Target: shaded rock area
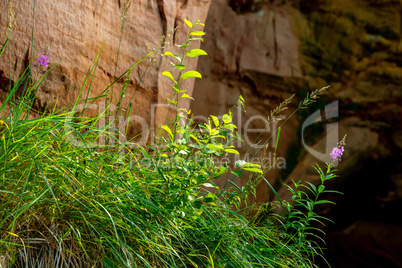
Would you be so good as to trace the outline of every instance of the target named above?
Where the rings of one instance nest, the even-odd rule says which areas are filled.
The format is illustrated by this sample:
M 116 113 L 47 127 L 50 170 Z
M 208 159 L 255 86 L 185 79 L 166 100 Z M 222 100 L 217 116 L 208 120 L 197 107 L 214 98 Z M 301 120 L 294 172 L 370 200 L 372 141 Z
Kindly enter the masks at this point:
M 402 247 L 402 227 L 398 225 L 379 222 L 370 222 L 359 220 L 341 232 L 330 232 L 327 239 L 329 247 L 329 261 L 336 264 L 330 266 L 334 268 L 349 267 L 376 267 L 380 268 L 385 267 L 402 267 L 402 256 L 399 254 Z
M 112 82 L 136 62 L 148 53 L 147 44 L 152 48 L 157 48 L 163 35 L 168 35 L 175 27 L 179 28 L 172 36 L 170 43 L 184 42 L 187 32 L 183 19 L 205 21 L 209 5 L 209 1 L 189 0 L 170 1 L 166 0 L 133 0 L 126 13 L 120 47 L 119 42 L 122 29 L 123 15 L 129 1 L 120 0 L 80 1 L 76 0 L 68 1 L 46 0 L 37 2 L 34 10 L 34 1 L 8 1 L 12 8 L 7 11 L 6 1 L 0 1 L 0 29 L 2 43 L 7 38 L 7 25 L 11 28 L 9 46 L 0 59 L 0 96 L 3 100 L 6 93 L 32 59 L 36 60 L 40 54 L 48 56 L 50 66 L 55 65 L 38 92 L 35 104 L 35 109 L 42 110 L 47 106 L 52 108 L 58 98 L 59 108 L 72 103 L 76 100 L 89 69 L 96 60 L 97 55 L 101 52 L 98 66 L 93 80 L 89 97 L 97 96 Z M 124 99 L 125 107 L 135 92 L 133 114 L 138 116 L 136 123 L 146 123 L 141 129 L 130 129 L 131 136 L 154 127 L 166 119 L 166 110 L 155 105 L 166 103 L 166 99 L 171 93 L 171 85 L 167 77 L 160 77 L 160 69 L 166 70 L 170 65 L 170 59 L 157 57 L 155 62 L 148 65 L 148 59 L 134 68 L 131 74 L 128 90 Z M 113 89 L 113 99 L 117 101 L 125 75 Z M 33 79 L 37 81 L 43 70 L 38 67 L 33 69 Z M 185 85 L 191 94 L 194 81 L 185 81 Z M 197 60 L 193 59 L 187 63 L 189 68 L 196 68 Z M 96 113 L 104 108 L 95 104 L 92 108 Z M 193 42 L 194 48 L 199 47 L 199 42 Z M 152 103 L 155 116 L 151 118 Z M 89 84 L 88 81 L 84 90 L 84 97 Z M 170 45 L 169 50 L 175 51 L 175 47 Z M 34 29 L 33 24 L 33 12 L 35 12 Z
M 337 206 L 324 206 L 317 208 L 320 213 L 335 221 L 337 225 L 327 224 L 327 254 L 332 267 L 402 267 L 402 263 L 398 252 L 402 249 L 402 167 L 401 163 L 402 111 L 402 79 L 401 1 L 337 0 L 301 1 L 232 1 L 218 0 L 211 3 L 206 24 L 207 35 L 202 46 L 211 56 L 199 60 L 199 70 L 205 78 L 196 84 L 193 95 L 196 100 L 192 105 L 193 112 L 205 116 L 210 114 L 221 115 L 233 106 L 240 94 L 245 97 L 247 113 L 236 113 L 242 124 L 240 131 L 246 143 L 237 147 L 243 154 L 256 152 L 258 148 L 250 149 L 246 141 L 256 139 L 259 134 L 249 130 L 263 129 L 270 111 L 292 94 L 296 94 L 295 100 L 284 115 L 288 121 L 282 128 L 277 155 L 284 158 L 285 164 L 270 171 L 265 178 L 276 188 L 282 199 L 290 199 L 289 193 L 280 183 L 302 180 L 317 184 L 320 180 L 312 166 L 317 163 L 323 166 L 323 160 L 329 161 L 328 140 L 333 143 L 329 148 L 336 146 L 336 141 L 328 138 L 338 136 L 338 141 L 347 133 L 345 152 L 342 160 L 337 167 L 340 177 L 328 183 L 328 187 L 346 193 L 325 197 L 337 202 Z M 288 118 L 291 113 L 308 92 L 327 85 L 332 85 L 318 102 Z M 266 184 L 261 182 L 257 190 L 257 201 L 273 200 L 273 196 Z M 336 117 L 327 119 L 325 107 L 330 104 L 336 105 L 338 113 Z M 311 114 L 320 109 L 321 113 L 311 125 L 303 129 L 302 125 Z M 261 136 L 260 141 L 268 138 L 279 124 L 272 126 Z M 247 177 L 236 182 L 243 185 Z M 271 153 L 274 143 L 269 143 Z

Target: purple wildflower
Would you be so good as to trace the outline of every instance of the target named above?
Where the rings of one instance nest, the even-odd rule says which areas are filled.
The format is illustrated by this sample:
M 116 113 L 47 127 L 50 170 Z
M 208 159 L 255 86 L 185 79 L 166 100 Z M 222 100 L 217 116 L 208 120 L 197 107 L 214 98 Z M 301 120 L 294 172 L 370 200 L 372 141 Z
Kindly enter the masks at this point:
M 40 66 L 45 66 L 43 67 L 48 68 L 48 65 L 49 57 L 45 56 L 41 54 L 40 55 L 38 58 L 39 67 Z
M 334 147 L 331 153 L 330 152 L 331 158 L 335 159 L 339 159 L 337 160 L 341 161 L 341 157 L 344 151 L 344 147 L 342 146 L 340 147 Z

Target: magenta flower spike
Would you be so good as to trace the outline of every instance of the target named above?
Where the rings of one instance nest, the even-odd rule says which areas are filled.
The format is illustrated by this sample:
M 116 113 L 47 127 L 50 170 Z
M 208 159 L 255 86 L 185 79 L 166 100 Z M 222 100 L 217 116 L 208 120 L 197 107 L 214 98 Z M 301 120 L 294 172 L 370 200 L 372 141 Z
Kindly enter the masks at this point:
M 341 161 L 341 157 L 344 151 L 344 147 L 342 146 L 340 147 L 334 147 L 331 153 L 330 154 L 332 159 L 339 159 L 337 160 Z
M 40 66 L 45 66 L 43 67 L 48 68 L 48 65 L 49 57 L 45 56 L 41 54 L 40 55 L 38 58 L 39 67 Z

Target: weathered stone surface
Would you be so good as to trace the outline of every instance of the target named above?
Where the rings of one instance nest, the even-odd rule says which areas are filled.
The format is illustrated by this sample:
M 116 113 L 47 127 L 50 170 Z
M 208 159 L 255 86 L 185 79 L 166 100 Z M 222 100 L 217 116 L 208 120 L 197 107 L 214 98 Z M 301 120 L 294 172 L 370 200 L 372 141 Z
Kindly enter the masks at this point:
M 328 238 L 328 247 L 333 259 L 331 261 L 338 264 L 331 267 L 376 267 L 380 268 L 385 267 L 402 267 L 402 257 L 400 254 L 400 249 L 402 246 L 402 227 L 398 225 L 386 223 L 374 222 L 359 220 L 344 230 L 343 231 L 331 233 Z
M 206 117 L 211 114 L 222 115 L 235 105 L 239 95 L 245 97 L 247 114 L 234 109 L 235 122 L 239 123 L 239 133 L 244 136 L 246 144 L 237 147 L 242 154 L 246 154 L 250 157 L 257 151 L 259 146 L 249 149 L 250 145 L 256 144 L 255 140 L 258 136 L 257 129 L 264 129 L 266 125 L 266 120 L 271 111 L 283 101 L 291 96 L 297 90 L 292 85 L 292 79 L 297 81 L 302 75 L 299 60 L 297 37 L 292 31 L 290 15 L 287 7 L 277 7 L 264 5 L 257 13 L 249 13 L 239 12 L 242 3 L 249 5 L 249 1 L 230 2 L 219 0 L 211 3 L 206 26 L 206 37 L 202 47 L 210 56 L 199 59 L 199 71 L 205 76 L 202 80 L 197 82 L 193 95 L 196 101 L 192 104 L 192 109 L 196 115 Z M 291 131 L 297 127 L 297 115 L 289 120 L 282 132 L 280 139 L 280 145 L 277 150 L 277 155 L 283 158 L 290 143 L 297 138 L 297 132 Z M 257 200 L 266 200 L 269 194 L 268 187 L 259 187 Z M 268 178 L 272 183 L 276 181 L 282 169 L 274 166 Z M 263 141 L 273 134 L 274 126 L 270 125 L 265 132 L 257 141 Z M 270 141 L 266 158 L 273 158 L 273 151 L 276 135 Z M 291 112 L 287 110 L 284 115 L 288 116 Z M 235 9 L 233 4 L 237 3 Z
M 286 159 L 286 169 L 270 171 L 266 177 L 278 190 L 281 198 L 290 198 L 289 193 L 284 189 L 280 189 L 280 182 L 291 183 L 291 179 L 318 183 L 319 179 L 311 165 L 318 163 L 323 166 L 322 159 L 315 158 L 302 146 L 301 135 L 303 131 L 306 145 L 320 153 L 325 153 L 326 140 L 331 131 L 327 131 L 327 123 L 339 123 L 339 140 L 347 133 L 345 154 L 338 168 L 340 177 L 329 183 L 327 187 L 345 192 L 345 197 L 328 196 L 339 203 L 338 207 L 330 206 L 320 208 L 321 213 L 335 220 L 343 229 L 360 219 L 371 219 L 381 215 L 377 220 L 390 221 L 394 224 L 402 224 L 402 219 L 396 216 L 401 209 L 401 160 L 402 98 L 402 47 L 401 2 L 394 0 L 379 1 L 357 0 L 281 1 L 231 1 L 217 0 L 212 2 L 206 23 L 207 36 L 202 46 L 211 56 L 199 60 L 199 71 L 204 74 L 204 79 L 195 85 L 194 96 L 197 101 L 192 104 L 193 111 L 204 116 L 211 114 L 222 115 L 233 105 L 240 94 L 245 98 L 248 112 L 242 116 L 243 124 L 250 118 L 264 118 L 282 101 L 295 92 L 295 104 L 308 92 L 327 85 L 332 85 L 325 96 L 310 108 L 293 116 L 282 129 L 277 153 Z M 314 124 L 302 131 L 301 125 L 309 115 L 335 101 L 339 101 L 339 117 Z M 263 182 L 257 192 L 257 201 L 263 201 L 274 197 Z M 255 128 L 261 128 L 264 119 L 258 119 L 249 124 Z M 363 257 L 370 259 L 378 249 L 372 248 L 373 253 Z M 239 150 L 245 154 L 248 148 L 244 144 Z M 375 232 L 375 226 L 365 233 Z M 269 133 L 265 133 L 261 139 L 269 137 Z M 250 137 L 256 137 L 258 133 L 251 133 Z M 393 211 L 385 208 L 394 207 Z
M 14 83 L 33 57 L 35 61 L 40 53 L 50 57 L 49 65 L 57 65 L 48 75 L 37 95 L 36 108 L 43 109 L 46 105 L 53 106 L 59 96 L 58 104 L 61 107 L 74 102 L 90 67 L 103 47 L 89 97 L 96 96 L 133 64 L 148 53 L 146 44 L 156 48 L 162 36 L 178 27 L 170 43 L 181 43 L 186 37 L 188 30 L 182 19 L 205 21 L 210 1 L 191 0 L 187 1 L 147 0 L 132 0 L 126 15 L 119 53 L 119 41 L 121 29 L 122 17 L 126 1 L 122 0 L 107 1 L 103 0 L 80 1 L 76 0 L 68 1 L 47 0 L 37 1 L 35 9 L 35 21 L 33 47 L 31 39 L 33 20 L 33 1 L 11 1 L 16 20 L 13 30 L 10 34 L 10 55 L 8 49 L 0 59 L 1 92 L 7 91 L 10 77 Z M 139 88 L 134 98 L 133 113 L 143 118 L 147 124 L 148 129 L 154 127 L 151 123 L 159 124 L 166 116 L 166 112 L 155 108 L 156 118 L 151 118 L 151 104 L 163 104 L 171 93 L 171 85 L 168 79 L 160 75 L 160 70 L 169 68 L 170 59 L 157 57 L 155 63 L 150 64 L 141 82 L 141 78 L 148 65 L 148 59 L 133 69 L 128 90 L 124 101 L 128 102 L 139 83 Z M 7 25 L 6 1 L 1 1 L 0 32 L 4 33 Z M 122 85 L 115 85 L 113 99 L 117 99 Z M 186 63 L 188 68 L 195 68 L 198 60 L 192 59 Z M 192 93 L 193 81 L 185 81 L 183 85 Z M 38 78 L 42 69 L 34 68 L 34 79 Z M 200 42 L 191 44 L 197 49 Z M 11 58 L 11 74 L 8 62 Z M 169 46 L 169 50 L 176 50 L 177 48 Z M 142 130 L 132 130 L 137 133 Z M 182 105 L 188 106 L 188 102 Z M 92 109 L 98 110 L 98 106 Z M 143 130 L 147 130 L 146 125 Z
M 339 100 L 340 125 L 339 140 L 343 134 L 348 134 L 345 161 L 358 161 L 361 156 L 375 159 L 396 154 L 391 144 L 398 146 L 399 140 L 393 132 L 401 123 L 398 115 L 401 111 L 400 104 L 402 91 L 400 77 L 402 73 L 400 58 L 402 53 L 400 39 L 400 5 L 398 1 L 388 1 L 374 4 L 368 1 L 313 1 L 311 5 L 304 2 L 300 6 L 296 3 L 285 4 L 275 3 L 263 4 L 258 1 L 213 1 L 209 11 L 206 29 L 208 33 L 202 46 L 211 56 L 200 60 L 199 69 L 205 78 L 196 85 L 194 96 L 198 100 L 191 105 L 195 113 L 205 116 L 212 114 L 222 114 L 234 105 L 236 99 L 241 93 L 245 98 L 249 112 L 243 118 L 243 123 L 254 116 L 266 117 L 269 111 L 294 92 L 300 100 L 305 93 L 328 84 L 333 84 L 322 102 L 327 104 L 332 101 Z M 300 133 L 291 130 L 300 127 L 301 122 L 309 113 L 305 113 L 288 121 L 291 125 L 290 131 L 282 130 L 280 145 L 286 153 L 293 140 L 300 144 Z M 292 177 L 302 178 L 313 169 L 303 167 L 318 161 L 304 151 L 296 152 L 299 156 L 298 166 L 302 169 L 290 167 L 287 172 Z M 316 150 L 323 152 L 326 136 L 325 127 L 323 123 L 318 130 L 310 131 L 306 141 Z M 319 104 L 313 107 L 312 111 L 323 106 Z M 258 124 L 255 120 L 254 125 L 263 125 L 262 118 Z M 287 156 L 294 155 L 295 151 L 287 152 Z M 391 132 L 386 138 L 381 134 Z

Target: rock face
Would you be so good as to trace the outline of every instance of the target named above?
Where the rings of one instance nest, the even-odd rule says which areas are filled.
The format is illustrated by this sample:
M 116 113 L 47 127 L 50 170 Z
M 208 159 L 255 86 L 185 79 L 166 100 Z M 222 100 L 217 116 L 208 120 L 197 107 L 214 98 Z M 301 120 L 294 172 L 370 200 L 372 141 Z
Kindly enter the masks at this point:
M 376 255 L 368 252 L 384 252 L 373 243 L 366 245 L 372 249 L 357 253 L 352 251 L 359 246 L 359 237 L 374 235 L 377 226 L 382 224 L 401 225 L 402 219 L 399 212 L 402 208 L 401 145 L 402 81 L 401 2 L 396 0 L 372 1 L 367 0 L 273 1 L 263 1 L 249 0 L 235 1 L 215 0 L 211 4 L 206 23 L 207 35 L 202 47 L 211 56 L 199 60 L 199 70 L 205 78 L 195 85 L 192 111 L 205 117 L 210 114 L 221 115 L 233 106 L 240 94 L 245 97 L 247 113 L 236 116 L 242 120 L 242 133 L 246 143 L 238 147 L 242 153 L 254 152 L 258 149 L 249 149 L 248 139 L 256 138 L 258 134 L 250 131 L 264 128 L 269 111 L 292 94 L 296 94 L 294 101 L 296 105 L 304 98 L 307 92 L 328 85 L 332 86 L 319 101 L 289 118 L 290 112 L 297 107 L 292 104 L 284 115 L 288 122 L 282 127 L 277 155 L 284 157 L 285 164 L 270 171 L 266 178 L 278 191 L 281 198 L 289 198 L 289 192 L 280 187 L 280 183 L 302 180 L 318 183 L 319 179 L 312 165 L 330 160 L 327 140 L 331 141 L 329 148 L 336 146 L 336 140 L 328 138 L 338 136 L 338 141 L 347 133 L 345 153 L 338 167 L 340 178 L 329 183 L 328 187 L 343 191 L 346 195 L 328 197 L 337 202 L 337 206 L 319 208 L 320 212 L 334 220 L 338 224 L 327 227 L 331 238 L 327 241 L 333 255 L 338 257 L 333 260 L 332 267 L 347 267 L 338 260 L 354 255 L 354 264 L 360 257 L 370 261 L 373 267 L 383 267 L 381 262 L 388 258 L 388 263 L 395 264 L 395 258 L 385 254 Z M 353 237 L 349 246 L 340 252 L 345 235 L 342 230 L 361 219 L 371 227 Z M 273 198 L 266 184 L 262 182 L 257 191 L 257 202 Z M 302 127 L 312 113 L 320 110 L 323 115 L 317 114 L 309 127 Z M 325 107 L 331 103 L 336 111 L 335 116 L 329 119 Z M 275 127 L 271 126 L 260 138 L 265 139 L 271 135 Z M 383 232 L 374 236 L 384 242 L 389 238 Z
M 195 101 L 192 106 L 194 113 L 204 118 L 212 114 L 221 116 L 235 105 L 239 95 L 245 97 L 247 114 L 234 109 L 235 118 L 239 126 L 238 132 L 244 136 L 245 144 L 236 144 L 241 153 L 251 158 L 259 149 L 258 142 L 262 142 L 272 135 L 266 155 L 258 158 L 258 163 L 273 162 L 273 157 L 276 135 L 274 131 L 280 123 L 266 127 L 267 117 L 274 108 L 298 90 L 291 84 L 302 78 L 302 71 L 299 61 L 298 38 L 293 32 L 291 22 L 291 16 L 285 7 L 278 7 L 263 5 L 254 13 L 247 12 L 251 7 L 247 4 L 243 5 L 235 1 L 212 1 L 208 16 L 206 28 L 207 35 L 201 47 L 209 53 L 209 57 L 201 58 L 199 64 L 199 71 L 204 75 L 203 79 L 196 84 L 194 94 Z M 293 131 L 298 125 L 297 115 L 289 119 L 288 124 L 283 127 L 279 146 L 276 152 L 277 156 L 284 157 L 287 149 L 293 141 L 297 139 L 297 132 Z M 275 165 L 267 179 L 274 185 L 286 164 L 286 162 Z M 258 187 L 257 201 L 267 200 L 269 187 Z M 259 137 L 259 129 L 265 132 Z M 289 116 L 291 109 L 283 114 Z M 245 181 L 236 181 L 244 185 Z
M 6 33 L 8 12 L 11 23 L 10 41 L 10 50 L 7 49 L 0 59 L 0 83 L 3 99 L 11 80 L 13 84 L 32 59 L 36 60 L 40 54 L 48 55 L 50 65 L 57 65 L 49 72 L 45 82 L 38 92 L 36 100 L 36 108 L 53 107 L 58 97 L 58 107 L 63 107 L 75 101 L 89 69 L 95 61 L 98 54 L 102 51 L 89 96 L 96 96 L 131 66 L 149 52 L 146 44 L 156 48 L 160 42 L 162 35 L 168 35 L 176 26 L 178 28 L 169 43 L 179 43 L 186 39 L 187 31 L 183 19 L 205 21 L 209 6 L 209 1 L 189 0 L 137 0 L 133 1 L 117 0 L 66 1 L 46 0 L 37 2 L 34 10 L 34 1 L 10 1 L 12 8 L 7 12 L 6 1 L 1 1 L 0 32 Z M 171 85 L 166 77 L 160 75 L 160 70 L 169 68 L 170 59 L 155 57 L 156 62 L 151 63 L 148 68 L 149 59 L 144 61 L 133 69 L 126 97 L 123 101 L 128 103 L 138 86 L 134 99 L 133 114 L 137 116 L 138 123 L 146 123 L 142 130 L 150 129 L 166 119 L 166 111 L 156 106 L 166 102 L 165 98 L 171 94 Z M 113 97 L 116 101 L 120 93 L 124 76 L 113 89 Z M 33 68 L 34 80 L 39 78 L 43 69 Z M 197 62 L 195 58 L 185 64 L 190 68 L 196 68 Z M 193 80 L 183 85 L 192 93 Z M 95 111 L 103 108 L 98 105 L 93 106 Z M 194 48 L 199 47 L 199 43 L 193 42 Z M 35 12 L 35 20 L 33 29 L 33 12 Z M 3 42 L 7 35 L 3 33 L 2 40 Z M 174 51 L 175 47 L 170 46 L 167 48 Z M 122 30 L 121 45 L 119 43 L 120 35 Z M 130 132 L 140 133 L 141 129 Z M 125 17 L 123 30 L 122 28 L 123 17 Z M 150 112 L 152 103 L 154 112 Z M 88 81 L 85 90 L 90 85 Z M 32 43 L 32 30 L 34 30 Z M 11 19 L 12 13 L 15 19 Z M 9 57 L 11 62 L 9 67 Z
M 385 262 L 391 267 L 400 264 L 400 259 L 385 253 L 387 246 L 382 243 L 390 237 L 390 232 L 376 232 L 377 228 L 393 228 L 396 237 L 401 235 L 400 228 L 394 227 L 402 224 L 400 213 L 402 206 L 402 166 L 400 161 L 402 148 L 402 41 L 402 7 L 399 0 L 308 0 L 304 1 L 216 0 L 135 0 L 127 10 L 120 47 L 119 42 L 123 15 L 126 5 L 124 0 L 103 0 L 79 1 L 43 0 L 37 2 L 35 9 L 34 41 L 32 46 L 33 1 L 10 1 L 14 9 L 0 13 L 0 32 L 10 26 L 10 46 L 0 58 L 0 101 L 4 100 L 5 93 L 33 58 L 43 54 L 50 57 L 50 65 L 55 65 L 38 92 L 35 105 L 38 110 L 53 105 L 59 97 L 59 107 L 71 104 L 76 98 L 89 68 L 103 47 L 98 67 L 92 85 L 90 96 L 96 96 L 133 64 L 149 52 L 145 44 L 153 45 L 175 27 L 179 27 L 172 37 L 171 43 L 182 43 L 186 35 L 183 19 L 205 21 L 207 33 L 204 44 L 194 43 L 194 48 L 201 46 L 210 56 L 189 60 L 185 65 L 193 70 L 197 65 L 204 78 L 198 82 L 188 81 L 183 85 L 196 100 L 191 105 L 196 120 L 203 121 L 210 115 L 222 115 L 236 105 L 239 94 L 245 98 L 247 114 L 234 107 L 233 116 L 246 143 L 235 143 L 241 153 L 251 157 L 265 140 L 271 136 L 265 156 L 256 161 L 261 164 L 274 163 L 274 153 L 278 160 L 266 177 L 282 198 L 289 198 L 288 192 L 280 186 L 282 182 L 288 183 L 293 179 L 318 183 L 318 178 L 311 166 L 328 159 L 329 150 L 344 134 L 348 134 L 343 159 L 338 167 L 340 178 L 331 182 L 328 187 L 345 192 L 344 196 L 329 196 L 339 205 L 319 208 L 321 214 L 334 220 L 338 225 L 328 227 L 328 242 L 333 267 L 346 267 L 345 263 L 359 267 L 359 259 L 369 260 L 372 267 L 382 267 Z M 156 126 L 165 120 L 167 109 L 161 106 L 171 91 L 170 81 L 159 73 L 169 68 L 170 59 L 163 57 L 148 65 L 148 59 L 135 67 L 131 75 L 126 101 L 135 93 L 133 112 L 136 128 L 130 130 L 132 135 Z M 306 109 L 291 115 L 308 92 L 327 85 L 332 86 L 321 99 Z M 282 120 L 266 127 L 266 120 L 271 110 L 294 94 L 293 102 L 283 114 Z M 265 182 L 258 186 L 256 202 L 272 200 L 273 196 Z M 118 99 L 124 76 L 114 88 L 113 98 Z M 377 242 L 366 243 L 366 250 L 355 253 L 363 239 Z M 278 148 L 274 150 L 277 134 L 275 130 L 286 120 L 281 129 Z M 320 111 L 308 127 L 302 128 L 315 111 Z M 34 68 L 34 79 L 38 79 L 44 69 Z M 0 8 L 6 10 L 5 1 L 1 1 Z M 244 185 L 246 178 L 235 182 Z M 400 245 L 393 240 L 392 248 Z M 181 104 L 189 107 L 189 102 Z
M 337 265 L 331 267 L 376 267 L 380 268 L 385 267 L 402 267 L 402 258 L 400 254 L 400 249 L 402 246 L 402 227 L 399 225 L 377 222 L 368 222 L 363 220 L 359 220 L 341 232 L 334 232 L 330 233 L 327 239 L 332 263 L 337 263 Z M 370 258 L 364 256 L 375 256 Z

